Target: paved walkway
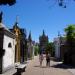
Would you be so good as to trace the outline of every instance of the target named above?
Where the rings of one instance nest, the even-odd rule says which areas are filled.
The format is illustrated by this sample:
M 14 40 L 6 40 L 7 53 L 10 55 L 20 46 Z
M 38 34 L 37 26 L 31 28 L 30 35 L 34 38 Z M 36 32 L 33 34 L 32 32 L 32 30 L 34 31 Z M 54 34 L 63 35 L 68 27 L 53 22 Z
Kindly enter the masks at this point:
M 65 69 L 65 65 L 63 68 L 63 64 L 62 66 L 61 62 L 57 62 L 51 61 L 51 67 L 50 68 L 45 66 L 45 61 L 44 59 L 42 67 L 39 66 L 39 58 L 37 57 L 35 57 L 33 61 L 32 59 L 28 64 L 27 69 L 26 67 L 26 72 L 22 73 L 22 75 L 73 75 L 66 67 Z

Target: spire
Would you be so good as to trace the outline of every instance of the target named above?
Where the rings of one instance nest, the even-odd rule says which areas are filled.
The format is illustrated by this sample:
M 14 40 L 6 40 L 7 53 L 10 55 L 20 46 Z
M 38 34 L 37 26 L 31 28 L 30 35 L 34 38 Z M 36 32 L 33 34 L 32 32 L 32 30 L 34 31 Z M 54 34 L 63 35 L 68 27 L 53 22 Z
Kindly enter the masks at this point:
M 16 16 L 16 20 L 15 25 L 18 25 L 18 16 Z
M 43 31 L 43 35 L 45 35 L 44 29 Z
M 32 40 L 31 33 L 31 30 L 29 33 L 28 39 L 31 43 Z
M 18 28 L 18 16 L 16 16 L 16 21 L 13 27 L 14 28 Z
M 59 30 L 58 33 L 58 37 L 62 36 L 61 35 Z
M 62 37 L 59 31 L 58 32 L 58 36 L 60 44 L 62 43 Z
M 3 12 L 1 10 L 0 17 L 0 23 L 2 23 L 2 18 Z

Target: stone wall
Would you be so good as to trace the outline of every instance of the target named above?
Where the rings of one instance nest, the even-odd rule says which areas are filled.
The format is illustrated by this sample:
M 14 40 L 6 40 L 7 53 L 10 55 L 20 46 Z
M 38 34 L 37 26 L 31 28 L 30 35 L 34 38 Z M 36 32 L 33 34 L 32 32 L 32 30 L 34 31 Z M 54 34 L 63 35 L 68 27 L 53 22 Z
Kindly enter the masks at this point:
M 14 65 L 15 59 L 15 39 L 9 37 L 5 35 L 4 34 L 3 45 L 3 49 L 5 49 L 5 55 L 3 57 L 3 71 L 4 71 L 8 68 Z

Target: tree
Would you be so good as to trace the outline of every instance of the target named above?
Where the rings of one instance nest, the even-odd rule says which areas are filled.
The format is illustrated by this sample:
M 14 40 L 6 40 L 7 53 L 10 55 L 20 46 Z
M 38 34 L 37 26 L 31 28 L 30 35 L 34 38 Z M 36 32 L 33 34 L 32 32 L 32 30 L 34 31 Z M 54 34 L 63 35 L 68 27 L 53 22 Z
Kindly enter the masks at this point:
M 75 36 L 74 37 L 75 33 L 75 25 L 70 25 L 66 28 L 65 29 L 67 41 L 67 44 L 71 46 L 73 43 L 74 38 Z
M 50 56 L 54 56 L 54 44 L 51 42 L 47 44 L 46 48 L 46 52 L 48 52 L 52 55 Z
M 68 4 L 72 2 L 72 1 L 75 2 L 75 0 L 46 0 L 51 2 L 49 3 L 53 5 L 57 4 L 61 7 L 66 8 Z
M 0 5 L 7 5 L 8 4 L 10 6 L 15 4 L 16 2 L 16 0 L 0 0 Z
M 38 55 L 39 51 L 39 49 L 38 45 L 35 45 L 34 50 L 35 48 L 34 52 L 35 56 Z

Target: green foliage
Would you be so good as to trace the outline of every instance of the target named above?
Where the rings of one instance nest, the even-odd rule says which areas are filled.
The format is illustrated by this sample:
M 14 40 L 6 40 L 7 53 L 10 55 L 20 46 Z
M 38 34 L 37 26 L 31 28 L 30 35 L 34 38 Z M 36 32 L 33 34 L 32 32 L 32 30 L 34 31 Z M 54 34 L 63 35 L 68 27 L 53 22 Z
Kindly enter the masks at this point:
M 35 56 L 38 55 L 39 51 L 39 47 L 37 46 L 34 47 L 34 52 Z
M 49 52 L 50 54 L 51 50 L 51 44 L 49 42 L 46 46 L 46 52 Z
M 47 44 L 46 48 L 46 52 L 52 53 L 51 54 L 51 56 L 54 56 L 54 44 L 51 42 Z
M 66 29 L 65 27 L 65 31 L 66 33 L 68 38 L 73 38 L 75 33 L 75 25 L 69 25 Z
M 68 44 L 72 44 L 74 40 L 75 36 L 75 25 L 70 25 L 66 28 L 65 29 L 67 41 Z
M 10 6 L 15 4 L 16 2 L 16 0 L 0 0 L 0 5 L 7 5 L 8 4 Z

